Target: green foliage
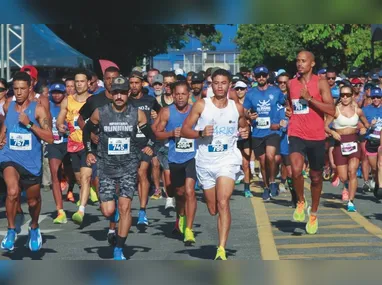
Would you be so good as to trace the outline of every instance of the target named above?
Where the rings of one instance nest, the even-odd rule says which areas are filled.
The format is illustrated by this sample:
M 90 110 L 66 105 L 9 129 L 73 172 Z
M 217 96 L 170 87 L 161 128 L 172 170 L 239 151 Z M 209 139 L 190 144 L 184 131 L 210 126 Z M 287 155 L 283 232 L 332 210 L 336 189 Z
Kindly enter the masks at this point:
M 293 66 L 296 55 L 300 49 L 305 49 L 310 50 L 316 55 L 316 67 L 333 66 L 339 69 L 339 71 L 346 72 L 352 66 L 357 66 L 367 70 L 371 70 L 371 34 L 370 25 L 364 24 L 316 24 L 294 25 L 271 24 L 257 25 L 240 25 L 238 34 L 236 40 L 241 52 L 240 59 L 241 63 L 247 66 L 253 66 L 257 64 L 263 63 L 273 68 Z M 375 66 L 379 66 L 382 62 L 382 47 L 379 43 L 375 43 Z

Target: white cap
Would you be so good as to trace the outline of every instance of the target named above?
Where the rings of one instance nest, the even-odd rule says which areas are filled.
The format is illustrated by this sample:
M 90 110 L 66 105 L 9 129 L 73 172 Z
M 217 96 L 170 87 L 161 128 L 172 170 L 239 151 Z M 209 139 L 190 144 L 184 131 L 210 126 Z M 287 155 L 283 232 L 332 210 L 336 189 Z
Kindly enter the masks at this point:
M 239 87 L 243 88 L 247 88 L 248 87 L 247 84 L 246 84 L 242 81 L 237 81 L 234 87 L 235 88 Z
M 99 80 L 98 79 L 97 84 L 99 87 L 104 87 L 104 85 L 103 81 Z
M 183 70 L 179 68 L 180 69 L 176 69 L 175 72 L 176 75 L 183 75 L 184 73 L 184 71 Z

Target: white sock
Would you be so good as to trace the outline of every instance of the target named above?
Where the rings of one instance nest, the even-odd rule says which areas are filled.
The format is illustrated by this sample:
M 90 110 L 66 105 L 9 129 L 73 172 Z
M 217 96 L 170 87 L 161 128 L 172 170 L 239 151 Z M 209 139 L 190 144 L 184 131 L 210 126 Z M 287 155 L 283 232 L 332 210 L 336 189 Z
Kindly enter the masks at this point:
M 85 213 L 85 206 L 81 206 L 83 205 L 79 206 L 79 211 Z

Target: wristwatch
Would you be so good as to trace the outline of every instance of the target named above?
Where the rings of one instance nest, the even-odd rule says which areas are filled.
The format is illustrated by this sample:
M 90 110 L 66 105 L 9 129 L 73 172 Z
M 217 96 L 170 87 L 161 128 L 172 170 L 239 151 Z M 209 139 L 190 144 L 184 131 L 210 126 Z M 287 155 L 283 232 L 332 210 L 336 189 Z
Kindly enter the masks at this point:
M 203 131 L 199 131 L 199 136 L 200 138 L 204 138 L 203 133 Z
M 31 120 L 28 124 L 29 125 L 26 125 L 27 130 L 28 129 L 32 129 L 31 128 L 34 124 Z

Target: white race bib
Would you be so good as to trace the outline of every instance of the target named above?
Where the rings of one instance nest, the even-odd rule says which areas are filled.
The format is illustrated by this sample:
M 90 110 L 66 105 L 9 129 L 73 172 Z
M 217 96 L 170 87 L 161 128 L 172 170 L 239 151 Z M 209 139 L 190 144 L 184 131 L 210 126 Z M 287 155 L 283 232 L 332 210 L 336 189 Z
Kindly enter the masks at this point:
M 309 112 L 309 110 L 308 101 L 304 99 L 292 99 L 293 111 L 293 113 L 298 115 L 301 114 L 308 114 Z
M 346 143 L 341 143 L 341 151 L 342 155 L 349 155 L 358 151 L 358 144 L 355 142 L 350 142 Z
M 137 132 L 136 137 L 139 138 L 145 138 L 145 136 L 141 131 L 138 125 L 137 128 Z
M 195 150 L 195 140 L 193 139 L 180 138 L 180 139 L 176 141 L 175 146 L 175 150 L 176 152 L 185 153 L 194 152 Z
M 54 140 L 54 144 L 59 144 L 63 142 L 63 137 L 58 134 L 60 133 L 56 130 L 54 130 L 52 131 Z
M 108 141 L 108 155 L 120 155 L 129 154 L 130 152 L 130 138 L 109 138 Z
M 270 127 L 270 117 L 258 117 L 256 120 L 257 124 L 257 128 L 260 129 L 269 129 Z
M 228 139 L 226 138 L 217 138 L 219 139 L 214 139 L 211 144 L 208 145 L 208 152 L 224 152 L 228 150 Z
M 75 130 L 80 130 L 80 126 L 78 124 L 78 120 L 79 116 L 75 116 L 73 120 L 73 123 Z
M 9 137 L 10 141 L 9 143 L 11 151 L 12 150 L 22 150 L 20 151 L 27 150 L 31 150 L 32 148 L 32 134 L 28 133 L 29 134 L 11 133 L 10 133 Z

